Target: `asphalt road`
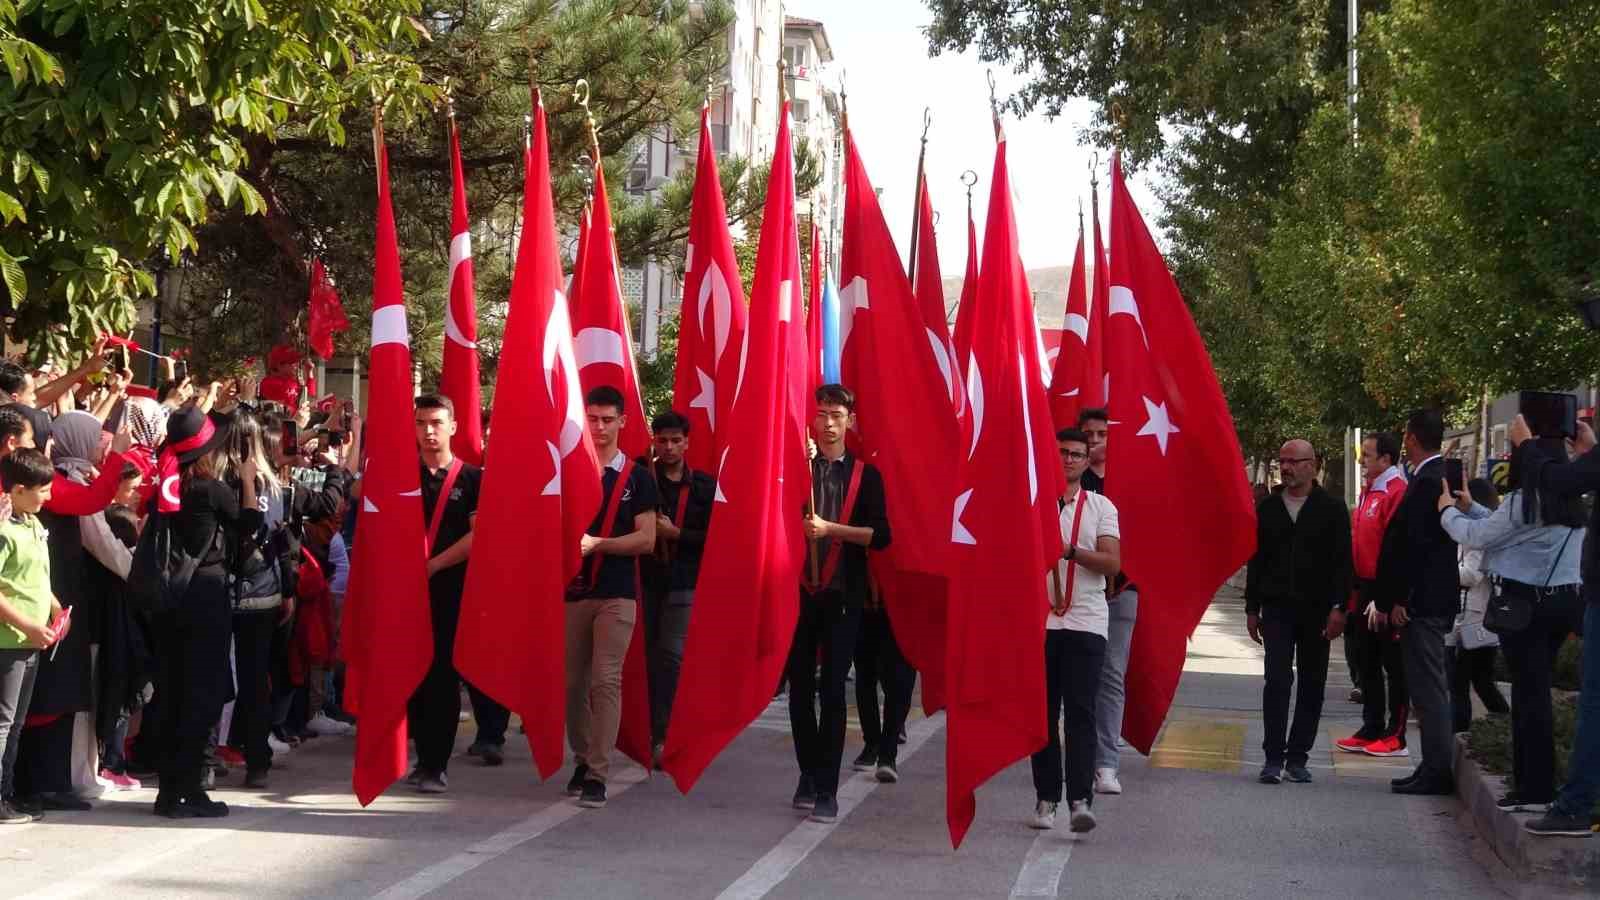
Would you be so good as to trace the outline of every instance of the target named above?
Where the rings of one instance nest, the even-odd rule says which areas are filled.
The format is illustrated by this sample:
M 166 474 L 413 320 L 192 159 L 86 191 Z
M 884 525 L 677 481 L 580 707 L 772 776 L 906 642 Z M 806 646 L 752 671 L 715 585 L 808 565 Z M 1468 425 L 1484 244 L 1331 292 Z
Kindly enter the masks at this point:
M 452 763 L 450 793 L 428 798 L 400 786 L 363 811 L 348 792 L 350 738 L 320 738 L 282 760 L 269 791 L 244 791 L 236 773 L 213 795 L 231 804 L 232 816 L 217 823 L 159 820 L 149 813 L 153 789 L 107 795 L 88 813 L 53 813 L 43 822 L 0 830 L 0 897 L 248 897 L 829 898 L 997 898 L 1011 896 L 1155 898 L 1549 897 L 1548 892 L 1518 886 L 1475 837 L 1453 798 L 1403 798 L 1390 795 L 1386 779 L 1410 770 L 1406 761 L 1379 761 L 1333 753 L 1331 742 L 1359 725 L 1341 655 L 1336 651 L 1312 785 L 1259 786 L 1253 777 L 1260 764 L 1260 652 L 1243 635 L 1241 602 L 1225 589 L 1196 636 L 1173 714 L 1151 759 L 1127 753 L 1123 768 L 1124 796 L 1098 799 L 1099 829 L 1077 840 L 1064 827 L 1042 834 L 1025 826 L 1034 800 L 1026 761 L 1001 774 L 980 793 L 978 818 L 960 852 L 950 851 L 943 815 L 944 717 L 913 718 L 897 785 L 882 786 L 859 774 L 841 789 L 841 820 L 830 827 L 806 823 L 788 805 L 796 778 L 785 709 L 778 701 L 722 755 L 690 796 L 680 797 L 667 778 L 625 768 L 605 810 L 580 810 L 561 793 L 567 774 L 538 784 L 525 747 L 512 747 L 505 767 L 489 769 L 462 755 Z M 845 759 L 859 751 L 859 736 L 852 732 Z M 461 748 L 471 740 L 470 723 L 462 727 Z

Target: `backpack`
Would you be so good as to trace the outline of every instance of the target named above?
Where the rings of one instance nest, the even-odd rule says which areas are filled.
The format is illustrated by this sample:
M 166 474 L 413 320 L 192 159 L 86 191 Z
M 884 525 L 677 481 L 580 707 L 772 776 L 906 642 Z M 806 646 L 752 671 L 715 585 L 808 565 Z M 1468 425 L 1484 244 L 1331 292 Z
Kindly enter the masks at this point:
M 187 553 L 175 528 L 174 515 L 162 513 L 153 506 L 133 552 L 127 583 L 127 595 L 130 608 L 152 614 L 174 611 L 181 603 L 201 559 Z M 220 523 L 205 546 L 209 550 L 215 548 L 221 532 Z

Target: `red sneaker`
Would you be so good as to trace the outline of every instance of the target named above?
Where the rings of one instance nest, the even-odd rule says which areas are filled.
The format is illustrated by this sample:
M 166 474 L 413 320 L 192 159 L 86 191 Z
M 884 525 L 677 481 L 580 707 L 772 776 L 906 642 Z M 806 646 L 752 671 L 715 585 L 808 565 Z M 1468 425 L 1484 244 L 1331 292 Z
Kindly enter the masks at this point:
M 1390 736 L 1373 742 L 1367 745 L 1363 750 L 1366 754 L 1376 757 L 1409 757 L 1409 752 L 1402 737 Z
M 1358 735 L 1336 741 L 1335 745 L 1338 750 L 1350 753 L 1361 753 L 1368 752 L 1367 748 L 1373 741 Z
M 246 765 L 242 752 L 230 746 L 221 746 L 217 748 L 217 756 L 224 764 L 230 767 L 241 767 Z

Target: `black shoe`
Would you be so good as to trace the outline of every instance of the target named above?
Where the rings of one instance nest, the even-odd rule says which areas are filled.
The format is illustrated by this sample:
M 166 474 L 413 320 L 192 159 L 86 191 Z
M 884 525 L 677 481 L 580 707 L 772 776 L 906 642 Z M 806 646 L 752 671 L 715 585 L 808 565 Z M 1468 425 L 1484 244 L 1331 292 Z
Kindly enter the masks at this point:
M 886 761 L 879 764 L 876 770 L 875 775 L 877 782 L 888 784 L 897 783 L 899 779 L 896 764 L 892 761 Z
M 246 788 L 257 789 L 265 789 L 268 785 L 268 770 L 262 769 L 260 770 L 247 770 L 245 778 L 243 783 Z
M 861 772 L 872 771 L 876 767 L 878 756 L 877 752 L 873 749 L 869 747 L 864 749 L 853 762 L 852 767 L 855 771 Z
M 1286 768 L 1284 773 L 1286 780 L 1292 783 L 1310 783 L 1314 780 L 1312 774 L 1304 764 L 1289 764 Z
M 180 808 L 186 810 L 190 817 L 203 818 L 217 818 L 226 817 L 229 811 L 227 805 L 223 802 L 211 800 L 204 791 L 197 791 L 182 798 Z
M 1268 763 L 1263 766 L 1258 777 L 1259 782 L 1263 784 L 1276 785 L 1282 783 L 1282 765 L 1277 763 Z
M 6 802 L 0 801 L 0 825 L 14 825 L 27 824 L 35 821 L 34 816 L 16 809 Z
M 93 808 L 90 802 L 71 793 L 63 792 L 41 794 L 39 799 L 44 809 L 48 810 L 81 812 L 88 811 Z
M 801 775 L 792 802 L 793 808 L 800 810 L 811 810 L 816 806 L 817 797 L 813 780 L 810 775 Z
M 1418 780 L 1422 773 L 1420 769 L 1407 776 L 1395 779 L 1391 779 L 1390 783 L 1392 788 L 1399 788 L 1410 784 Z
M 1534 835 L 1546 837 L 1559 836 L 1584 838 L 1592 836 L 1594 832 L 1588 817 L 1570 816 L 1552 810 L 1540 818 L 1526 821 L 1523 829 Z
M 44 818 L 44 812 L 45 808 L 41 797 L 14 797 L 10 802 L 11 807 L 17 811 L 31 816 L 36 820 Z
M 839 812 L 837 800 L 833 794 L 817 795 L 814 806 L 809 817 L 811 821 L 827 824 L 835 822 Z
M 480 756 L 485 766 L 494 767 L 502 765 L 504 761 L 503 747 L 499 745 L 483 745 L 480 749 Z
M 151 811 L 156 815 L 168 818 L 183 818 L 188 817 L 181 813 L 181 801 L 177 796 L 159 792 Z
M 1445 796 L 1454 794 L 1453 779 L 1437 777 L 1424 777 L 1392 788 L 1393 793 L 1404 795 L 1423 796 Z
M 572 777 L 566 787 L 567 796 L 574 797 L 581 796 L 591 768 L 585 764 L 577 764 Z
M 585 808 L 594 809 L 604 808 L 607 801 L 606 786 L 603 782 L 593 779 L 586 779 L 582 786 L 581 795 L 578 801 L 578 805 Z
M 1513 790 L 1498 800 L 1496 805 L 1500 811 L 1514 813 L 1545 813 L 1549 811 L 1550 802 L 1535 802 L 1529 801 Z

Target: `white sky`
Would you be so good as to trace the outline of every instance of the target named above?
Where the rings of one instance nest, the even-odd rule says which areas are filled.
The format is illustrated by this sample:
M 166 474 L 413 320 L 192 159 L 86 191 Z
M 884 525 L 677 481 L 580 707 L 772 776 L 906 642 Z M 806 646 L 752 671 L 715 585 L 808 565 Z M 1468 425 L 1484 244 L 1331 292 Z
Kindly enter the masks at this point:
M 822 20 L 836 58 L 822 77 L 834 89 L 844 69 L 851 127 L 874 187 L 882 189 L 881 203 L 903 257 L 906 252 L 915 190 L 915 170 L 924 106 L 932 115 L 926 162 L 932 204 L 939 215 L 937 234 L 942 275 L 962 276 L 966 255 L 964 170 L 971 168 L 980 176 L 972 195 L 981 248 L 994 155 L 985 66 L 973 52 L 929 58 L 922 29 L 932 18 L 923 0 L 798 0 L 785 4 L 786 14 Z M 1078 132 L 1089 122 L 1093 106 L 1088 100 L 1073 101 L 1053 122 L 1038 112 L 1023 120 L 1005 117 L 1009 167 L 1024 265 L 1028 268 L 1070 265 L 1075 250 L 1079 198 L 1088 217 L 1089 167 L 1097 150 L 1078 144 Z M 1160 209 L 1142 173 L 1129 178 L 1133 196 L 1154 232 Z M 1109 153 L 1099 151 L 1102 228 L 1107 214 Z M 1006 67 L 994 68 L 1000 100 L 1023 81 Z

